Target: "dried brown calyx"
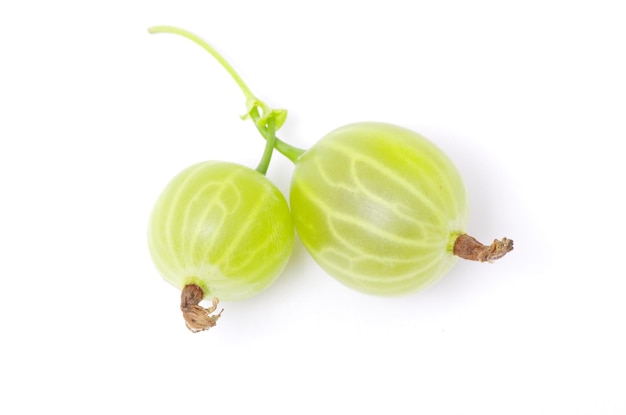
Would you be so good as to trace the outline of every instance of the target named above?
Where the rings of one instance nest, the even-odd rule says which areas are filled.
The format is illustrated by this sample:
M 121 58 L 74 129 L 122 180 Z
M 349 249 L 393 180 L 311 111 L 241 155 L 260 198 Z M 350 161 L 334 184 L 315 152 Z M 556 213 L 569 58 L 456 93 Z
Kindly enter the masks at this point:
M 217 320 L 219 319 L 223 311 L 223 308 L 218 314 L 212 314 L 217 308 L 219 300 L 214 297 L 211 306 L 207 308 L 198 305 L 204 297 L 204 292 L 199 286 L 191 284 L 184 287 L 181 296 L 181 303 L 180 307 L 188 329 L 194 333 L 206 330 L 216 325 Z
M 466 234 L 460 234 L 457 238 L 454 244 L 453 251 L 454 255 L 458 256 L 465 259 L 482 262 L 489 262 L 497 260 L 513 250 L 513 241 L 504 237 L 500 240 L 494 240 L 492 244 L 488 246 L 484 245 L 472 237 Z

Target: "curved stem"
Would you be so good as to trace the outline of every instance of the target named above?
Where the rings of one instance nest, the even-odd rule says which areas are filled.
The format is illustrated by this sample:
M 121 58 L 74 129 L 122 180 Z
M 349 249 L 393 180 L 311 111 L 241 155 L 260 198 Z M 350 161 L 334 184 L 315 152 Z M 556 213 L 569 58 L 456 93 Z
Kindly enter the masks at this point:
M 256 98 L 244 81 L 229 63 L 225 60 L 223 56 L 218 52 L 208 43 L 194 34 L 183 29 L 172 26 L 163 25 L 159 26 L 149 27 L 148 32 L 152 34 L 161 33 L 165 33 L 176 34 L 186 38 L 196 43 L 212 55 L 229 74 L 233 78 L 244 94 L 247 100 L 254 100 Z
M 278 113 L 274 114 L 265 103 L 257 98 L 239 75 L 220 53 L 215 50 L 212 46 L 202 39 L 189 31 L 173 26 L 161 25 L 150 27 L 147 31 L 152 34 L 163 33 L 175 34 L 186 38 L 196 43 L 212 55 L 229 74 L 241 89 L 245 96 L 248 107 L 248 112 L 246 115 L 253 119 L 258 130 L 264 138 L 273 142 L 273 146 L 268 148 L 267 144 L 263 156 L 257 168 L 266 171 L 272 154 L 266 154 L 274 148 L 290 160 L 295 163 L 299 156 L 303 154 L 305 150 L 294 147 L 279 139 L 275 135 L 275 131 L 282 125 L 278 125 L 274 119 L 274 131 L 269 134 L 266 130 L 268 125 L 267 121 L 271 118 L 278 116 Z M 263 114 L 259 114 L 258 107 L 263 110 Z M 284 120 L 285 114 L 283 111 L 282 120 Z

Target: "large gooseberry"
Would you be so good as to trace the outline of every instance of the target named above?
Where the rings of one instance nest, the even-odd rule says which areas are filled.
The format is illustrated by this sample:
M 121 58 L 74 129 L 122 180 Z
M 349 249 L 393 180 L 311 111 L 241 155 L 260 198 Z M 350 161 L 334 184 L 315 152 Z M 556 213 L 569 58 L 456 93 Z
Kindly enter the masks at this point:
M 348 125 L 334 130 L 297 158 L 290 191 L 290 203 L 295 227 L 305 247 L 319 265 L 328 273 L 347 286 L 369 294 L 388 295 L 408 293 L 428 286 L 441 277 L 455 262 L 454 247 L 460 235 L 464 235 L 468 214 L 465 186 L 456 168 L 446 155 L 430 141 L 409 129 L 383 123 L 364 122 Z M 482 259 L 487 260 L 495 259 L 496 253 L 492 252 Z M 469 242 L 468 236 L 462 236 L 461 241 Z M 491 249 L 499 253 L 504 249 L 500 248 Z

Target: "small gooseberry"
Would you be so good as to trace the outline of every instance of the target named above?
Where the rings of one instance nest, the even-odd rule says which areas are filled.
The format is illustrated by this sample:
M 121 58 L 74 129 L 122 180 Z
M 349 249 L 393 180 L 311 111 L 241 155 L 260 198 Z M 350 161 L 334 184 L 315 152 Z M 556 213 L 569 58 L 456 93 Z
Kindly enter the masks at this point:
M 292 250 L 294 239 L 294 229 L 286 198 L 265 175 L 275 146 L 275 132 L 285 119 L 285 112 L 278 110 L 269 111 L 264 104 L 249 99 L 246 117 L 252 118 L 262 130 L 267 141 L 263 155 L 256 170 L 234 163 L 218 161 L 205 161 L 184 169 L 165 187 L 155 204 L 149 221 L 148 244 L 153 261 L 165 280 L 182 290 L 181 297 L 181 309 L 188 328 L 194 332 L 205 330 L 215 325 L 222 312 L 215 313 L 219 299 L 231 301 L 243 300 L 259 293 L 271 285 L 286 266 Z M 213 297 L 211 306 L 204 308 L 198 304 L 208 296 Z M 152 33 L 166 32 L 167 28 L 155 27 L 148 30 Z

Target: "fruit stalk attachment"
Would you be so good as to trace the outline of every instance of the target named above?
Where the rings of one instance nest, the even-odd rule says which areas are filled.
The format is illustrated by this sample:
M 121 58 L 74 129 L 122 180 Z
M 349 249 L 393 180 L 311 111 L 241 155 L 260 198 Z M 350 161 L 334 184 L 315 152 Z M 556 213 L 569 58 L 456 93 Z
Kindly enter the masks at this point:
M 472 237 L 466 234 L 461 234 L 456 238 L 453 249 L 453 254 L 464 259 L 482 262 L 492 262 L 504 256 L 509 252 L 513 250 L 513 241 L 504 237 L 500 240 L 495 239 L 492 244 L 488 246 L 484 245 Z
M 184 287 L 181 296 L 181 303 L 180 307 L 188 329 L 194 333 L 206 330 L 215 326 L 223 311 L 223 308 L 218 314 L 211 315 L 217 308 L 219 301 L 216 297 L 213 298 L 211 307 L 206 308 L 199 305 L 200 301 L 204 298 L 204 292 L 198 285 L 190 284 Z

